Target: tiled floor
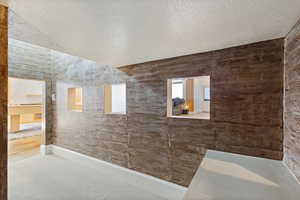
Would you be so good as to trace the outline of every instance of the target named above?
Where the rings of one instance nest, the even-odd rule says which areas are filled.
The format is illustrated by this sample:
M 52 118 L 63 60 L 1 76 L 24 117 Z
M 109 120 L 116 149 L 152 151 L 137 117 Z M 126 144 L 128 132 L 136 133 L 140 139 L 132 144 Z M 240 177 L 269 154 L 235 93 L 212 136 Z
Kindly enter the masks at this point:
M 36 156 L 19 162 L 11 163 L 9 167 L 9 200 L 167 200 L 167 199 L 154 192 L 149 192 L 152 190 L 146 190 L 136 184 L 134 184 L 129 180 L 123 179 L 117 174 L 112 174 L 97 168 L 85 165 L 82 165 L 76 162 L 52 155 L 47 156 Z

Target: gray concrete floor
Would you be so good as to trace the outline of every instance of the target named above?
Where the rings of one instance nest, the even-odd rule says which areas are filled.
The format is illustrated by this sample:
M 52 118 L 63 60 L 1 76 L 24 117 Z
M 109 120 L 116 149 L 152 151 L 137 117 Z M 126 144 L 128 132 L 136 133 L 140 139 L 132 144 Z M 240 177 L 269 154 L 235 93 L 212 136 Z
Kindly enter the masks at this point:
M 185 196 L 184 200 L 300 200 L 300 186 L 295 178 L 284 165 L 282 161 L 271 160 L 221 152 L 213 151 L 208 151 L 195 176 Z
M 38 155 L 18 162 L 11 162 L 9 165 L 9 200 L 179 200 L 183 199 L 184 193 L 182 195 L 177 191 L 171 192 L 170 198 L 157 193 L 151 188 L 151 184 L 143 187 L 129 176 L 124 176 L 115 169 L 112 170 L 101 167 L 93 167 L 89 165 L 53 155 L 43 156 Z M 281 161 L 277 161 L 213 151 L 209 151 L 200 166 L 183 200 L 299 200 L 300 194 L 300 185 L 284 165 Z
M 116 174 L 110 174 L 95 168 L 84 165 L 53 155 L 47 156 L 37 156 L 18 162 L 10 163 L 9 168 L 9 200 L 167 200 L 158 194 L 157 194 L 144 190 L 136 185 L 131 184 L 129 180 L 123 180 Z

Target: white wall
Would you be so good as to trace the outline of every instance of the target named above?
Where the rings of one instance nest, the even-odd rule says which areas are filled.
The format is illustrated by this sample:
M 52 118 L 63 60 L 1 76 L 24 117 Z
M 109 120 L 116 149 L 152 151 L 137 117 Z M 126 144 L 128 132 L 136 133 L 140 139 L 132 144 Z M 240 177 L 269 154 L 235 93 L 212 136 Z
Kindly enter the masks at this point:
M 126 84 L 113 84 L 112 87 L 112 113 L 126 113 Z
M 39 81 L 22 79 L 9 78 L 9 104 L 13 105 L 16 104 L 42 104 L 42 100 L 43 82 Z M 33 95 L 41 95 L 39 96 L 31 96 Z
M 210 112 L 210 101 L 204 101 L 204 88 L 210 88 L 210 77 L 208 76 L 201 76 L 203 77 L 195 78 L 194 81 L 194 92 L 195 112 Z

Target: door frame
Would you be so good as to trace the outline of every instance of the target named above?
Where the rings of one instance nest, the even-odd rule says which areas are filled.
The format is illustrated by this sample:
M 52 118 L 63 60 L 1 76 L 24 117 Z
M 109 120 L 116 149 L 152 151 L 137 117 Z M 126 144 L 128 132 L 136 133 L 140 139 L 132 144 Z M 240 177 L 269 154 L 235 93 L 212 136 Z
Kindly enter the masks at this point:
M 27 80 L 37 81 L 42 83 L 42 105 L 43 109 L 42 116 L 42 135 L 41 146 L 44 145 L 46 145 L 46 124 L 47 120 L 46 115 L 47 117 L 46 112 L 47 108 L 46 95 L 47 88 L 46 84 L 46 80 L 41 79 L 27 78 L 22 78 L 18 76 L 10 76 L 9 74 L 8 78 L 8 82 L 10 78 L 16 79 Z M 7 84 L 8 86 L 8 90 L 10 89 L 9 86 L 9 84 Z M 8 103 L 7 106 L 8 108 Z M 7 140 L 8 142 L 8 137 Z

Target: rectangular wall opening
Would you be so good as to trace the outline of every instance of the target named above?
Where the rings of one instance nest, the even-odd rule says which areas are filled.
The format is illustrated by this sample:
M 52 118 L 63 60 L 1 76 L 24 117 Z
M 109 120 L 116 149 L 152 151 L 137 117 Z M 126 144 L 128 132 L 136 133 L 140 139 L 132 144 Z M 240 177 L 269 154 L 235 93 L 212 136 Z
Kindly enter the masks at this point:
M 69 111 L 80 112 L 84 111 L 83 110 L 83 101 L 82 88 L 68 88 L 68 107 Z
M 125 83 L 123 84 L 108 84 L 104 86 L 104 94 L 105 98 L 104 99 L 104 110 L 105 114 L 126 114 L 126 85 Z
M 201 119 L 210 120 L 210 76 L 197 76 L 199 77 L 179 78 L 169 79 L 168 82 L 168 107 L 167 109 L 168 117 L 183 118 Z
M 26 158 L 40 154 L 40 145 L 45 144 L 45 81 L 25 79 L 13 78 L 9 78 L 8 81 L 8 157 L 10 162 L 15 162 L 26 159 Z

